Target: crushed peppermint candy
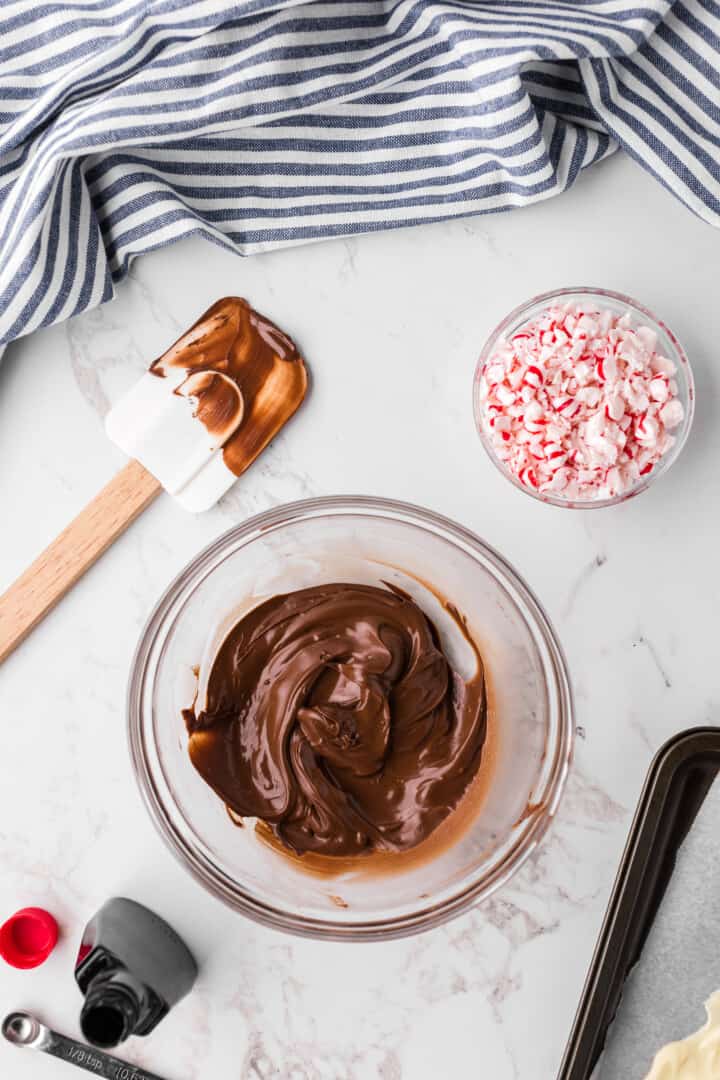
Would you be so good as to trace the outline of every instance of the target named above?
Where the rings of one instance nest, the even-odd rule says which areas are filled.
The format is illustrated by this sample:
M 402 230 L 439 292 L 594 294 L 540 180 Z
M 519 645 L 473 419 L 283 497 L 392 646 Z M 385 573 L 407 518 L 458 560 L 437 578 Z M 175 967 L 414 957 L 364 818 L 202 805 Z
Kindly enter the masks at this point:
M 500 340 L 481 371 L 479 390 L 480 420 L 498 459 L 530 490 L 572 500 L 608 499 L 628 491 L 649 474 L 676 442 L 671 432 L 684 421 L 684 408 L 678 397 L 675 362 L 657 351 L 657 334 L 648 326 L 633 327 L 630 315 L 582 304 L 551 306 L 508 338 Z

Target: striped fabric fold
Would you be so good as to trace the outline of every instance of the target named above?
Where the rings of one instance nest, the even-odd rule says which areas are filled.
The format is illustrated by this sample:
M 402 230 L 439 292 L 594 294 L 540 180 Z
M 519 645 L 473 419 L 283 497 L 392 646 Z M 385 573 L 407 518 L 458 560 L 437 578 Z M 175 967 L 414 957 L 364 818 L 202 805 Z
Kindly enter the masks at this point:
M 4 0 L 0 7 L 0 342 L 4 342 L 107 301 L 137 255 L 194 233 L 243 254 L 324 238 L 513 208 L 549 197 L 570 187 L 582 170 L 621 147 L 705 221 L 720 225 L 720 3 L 713 0 L 393 0 L 55 0 Z

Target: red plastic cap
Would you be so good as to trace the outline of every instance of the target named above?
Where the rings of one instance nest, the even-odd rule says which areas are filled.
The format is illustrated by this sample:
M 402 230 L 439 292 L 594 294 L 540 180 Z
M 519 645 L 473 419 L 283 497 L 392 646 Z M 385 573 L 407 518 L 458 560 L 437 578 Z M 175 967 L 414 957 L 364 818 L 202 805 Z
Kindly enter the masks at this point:
M 11 966 L 21 969 L 30 969 L 41 965 L 54 949 L 58 938 L 58 929 L 57 922 L 51 914 L 43 909 L 35 907 L 29 907 L 18 911 L 0 927 L 0 956 Z

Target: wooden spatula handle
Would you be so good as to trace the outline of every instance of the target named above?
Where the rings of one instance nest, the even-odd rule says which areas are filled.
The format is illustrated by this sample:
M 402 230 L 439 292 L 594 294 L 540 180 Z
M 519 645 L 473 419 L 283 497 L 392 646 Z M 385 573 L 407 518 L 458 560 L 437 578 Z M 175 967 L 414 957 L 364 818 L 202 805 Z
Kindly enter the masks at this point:
M 113 542 L 163 489 L 155 477 L 136 461 L 130 461 L 98 494 L 10 587 L 0 598 L 0 663 L 6 658 Z

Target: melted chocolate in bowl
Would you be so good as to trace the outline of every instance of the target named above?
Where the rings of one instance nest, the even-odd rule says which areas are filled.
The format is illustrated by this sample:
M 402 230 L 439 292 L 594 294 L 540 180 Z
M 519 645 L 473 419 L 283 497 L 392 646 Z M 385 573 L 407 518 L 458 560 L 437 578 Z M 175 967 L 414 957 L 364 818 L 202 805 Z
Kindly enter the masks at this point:
M 232 908 L 276 929 L 324 938 L 385 939 L 437 925 L 485 897 L 506 880 L 536 846 L 554 815 L 567 772 L 572 742 L 572 706 L 563 656 L 546 615 L 522 580 L 502 558 L 468 530 L 426 510 L 396 502 L 355 496 L 315 499 L 278 507 L 238 525 L 197 556 L 160 600 L 138 645 L 128 701 L 131 754 L 144 801 L 167 845 L 193 877 Z M 297 686 L 306 672 L 314 690 L 303 688 L 305 700 L 281 713 L 290 725 L 285 746 L 304 741 L 312 752 L 315 776 L 347 793 L 352 811 L 378 810 L 364 827 L 372 846 L 345 855 L 293 850 L 276 829 L 302 823 L 302 813 L 293 820 L 293 791 L 298 809 L 307 795 L 280 755 L 280 781 L 267 772 L 259 749 L 241 762 L 243 770 L 259 767 L 260 794 L 273 801 L 274 823 L 224 808 L 237 792 L 214 791 L 192 762 L 181 716 L 197 695 L 190 726 L 214 705 L 209 699 L 211 675 L 224 645 L 242 622 L 246 632 L 268 601 L 286 616 L 283 598 L 326 589 L 329 582 L 371 589 L 375 601 L 342 617 L 343 633 L 362 661 L 359 671 L 338 670 L 345 662 L 339 652 L 331 677 L 317 661 L 305 668 L 290 648 Z M 451 730 L 460 730 L 469 694 L 478 689 L 478 650 L 485 666 L 485 728 L 479 763 L 454 808 L 436 825 L 430 816 L 434 792 L 412 777 L 391 796 L 417 812 L 414 847 L 400 847 L 414 835 L 387 826 L 405 815 L 391 799 L 388 815 L 374 802 L 356 807 L 354 791 L 375 792 L 365 768 L 382 757 L 385 767 L 394 769 L 393 712 L 395 683 L 374 669 L 370 622 L 379 615 L 399 634 L 382 641 L 388 656 L 444 656 L 449 692 L 421 723 L 430 747 L 440 746 L 442 710 Z M 390 715 L 387 742 L 372 739 L 353 755 L 353 767 L 342 773 L 334 761 L 339 741 L 356 741 L 340 718 L 355 695 L 359 736 L 369 721 Z M 238 726 L 217 715 L 218 731 L 227 735 L 225 765 L 233 779 Z M 264 638 L 253 646 L 253 662 L 283 679 Z M 468 742 L 447 743 L 471 772 L 473 728 L 467 726 Z M 401 606 L 410 595 L 418 615 Z M 298 633 L 310 625 L 298 611 Z M 240 689 L 254 701 L 243 674 Z M 418 751 L 419 776 L 426 759 Z
M 296 854 L 344 857 L 406 851 L 422 843 L 457 808 L 479 771 L 487 729 L 485 678 L 481 658 L 459 614 L 451 604 L 444 604 L 473 650 L 477 663 L 473 676 L 465 681 L 450 667 L 436 627 L 407 593 L 395 586 L 382 587 L 343 583 L 318 586 L 267 599 L 241 618 L 222 643 L 211 667 L 203 708 L 185 710 L 191 761 L 200 774 L 225 802 L 233 820 L 252 817 L 267 825 L 278 843 Z

